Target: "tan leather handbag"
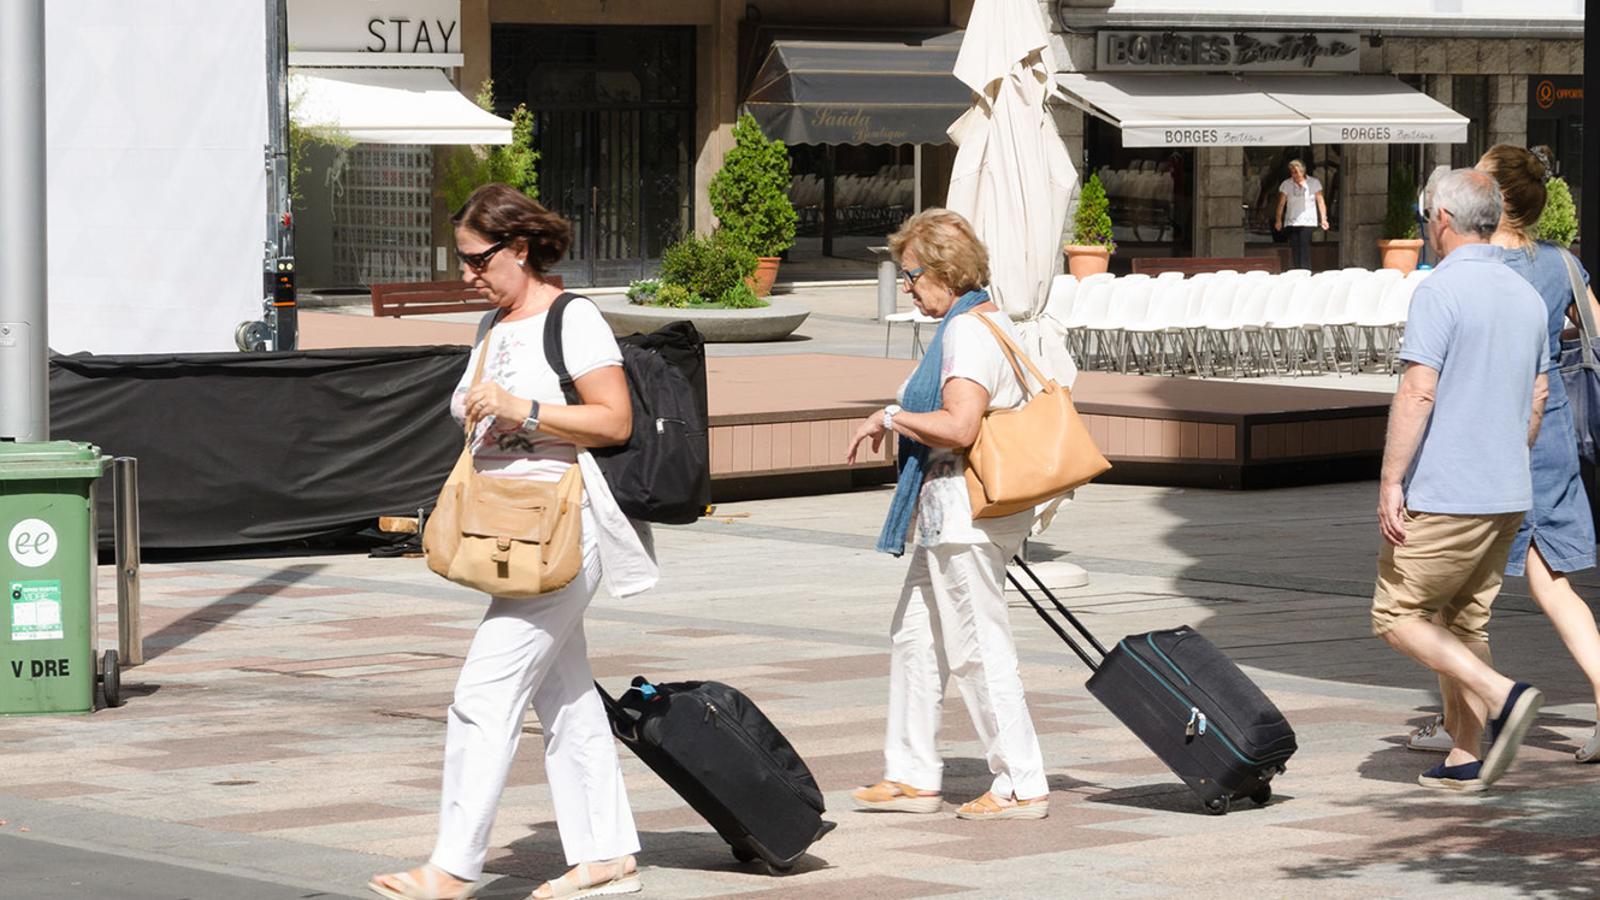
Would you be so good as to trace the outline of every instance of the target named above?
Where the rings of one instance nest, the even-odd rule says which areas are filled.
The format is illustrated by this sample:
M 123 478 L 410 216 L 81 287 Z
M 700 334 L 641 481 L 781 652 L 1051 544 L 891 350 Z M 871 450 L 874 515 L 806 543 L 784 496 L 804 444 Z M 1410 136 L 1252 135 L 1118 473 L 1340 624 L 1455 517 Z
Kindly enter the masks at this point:
M 974 519 L 1005 516 L 1025 510 L 1086 484 L 1112 467 L 1095 444 L 1071 400 L 1070 391 L 1045 376 L 999 326 L 980 313 L 973 313 L 998 339 L 1026 396 L 1029 383 L 1023 371 L 1024 365 L 1042 387 L 1018 409 L 989 411 L 982 419 L 978 437 L 966 455 L 965 475 Z
M 423 546 L 429 569 L 451 581 L 497 596 L 520 598 L 536 597 L 563 588 L 576 577 L 582 564 L 581 508 L 584 487 L 580 468 L 574 464 L 557 483 L 479 474 L 475 468 L 470 447 L 477 420 L 469 416 L 465 426 L 466 444 L 439 495 L 436 508 L 424 527 Z M 490 342 L 486 333 L 472 382 L 475 387 L 481 378 Z

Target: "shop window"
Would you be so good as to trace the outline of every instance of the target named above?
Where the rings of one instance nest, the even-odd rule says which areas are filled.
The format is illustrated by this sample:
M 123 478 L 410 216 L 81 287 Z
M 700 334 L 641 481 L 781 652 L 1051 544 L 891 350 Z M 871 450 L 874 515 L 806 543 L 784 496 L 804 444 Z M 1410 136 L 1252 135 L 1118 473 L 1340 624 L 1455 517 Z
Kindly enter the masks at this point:
M 1485 76 L 1454 76 L 1452 82 L 1452 108 L 1469 119 L 1467 142 L 1451 146 L 1451 164 L 1453 168 L 1472 168 L 1489 148 L 1487 137 L 1489 117 L 1489 79 Z
M 1086 121 L 1086 163 L 1088 170 L 1098 174 L 1109 198 L 1114 237 L 1118 244 L 1142 256 L 1159 255 L 1186 256 L 1192 253 L 1195 154 L 1191 148 L 1173 147 L 1145 148 L 1124 148 L 1121 129 L 1093 117 Z
M 431 243 L 432 147 L 416 145 L 360 144 L 338 154 L 326 177 L 332 208 L 332 241 L 334 276 L 336 284 L 368 286 L 374 283 L 427 281 L 432 279 Z
M 1322 185 L 1330 226 L 1328 233 L 1316 232 L 1317 240 L 1336 241 L 1341 227 L 1341 186 L 1343 145 L 1314 145 L 1310 147 L 1257 147 L 1244 149 L 1243 198 L 1246 243 L 1266 243 L 1281 239 L 1273 230 L 1281 184 L 1289 175 L 1289 162 L 1297 158 L 1305 164 L 1308 176 L 1316 178 Z
M 792 178 L 790 196 L 798 214 L 797 237 L 814 239 L 823 235 L 824 202 L 831 157 L 834 191 L 832 232 L 835 236 L 862 235 L 882 237 L 896 230 L 912 212 L 914 201 L 912 146 L 796 144 L 789 146 Z

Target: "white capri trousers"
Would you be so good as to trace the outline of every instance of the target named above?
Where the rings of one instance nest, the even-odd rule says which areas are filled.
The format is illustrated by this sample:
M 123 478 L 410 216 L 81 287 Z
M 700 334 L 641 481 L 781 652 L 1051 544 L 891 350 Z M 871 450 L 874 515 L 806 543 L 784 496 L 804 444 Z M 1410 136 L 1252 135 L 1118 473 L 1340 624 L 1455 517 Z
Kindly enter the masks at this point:
M 915 548 L 891 630 L 890 698 L 885 750 L 886 779 L 929 791 L 941 790 L 943 763 L 938 753 L 937 738 L 947 681 L 953 674 L 983 746 L 990 771 L 995 777 L 990 790 L 997 796 L 1030 799 L 1049 793 L 1039 742 L 1027 707 L 1003 590 L 1005 566 L 1012 553 L 990 541 L 978 545 L 952 544 Z
M 474 881 L 481 877 L 492 827 L 531 699 L 544 733 L 545 767 L 565 857 L 569 865 L 636 854 L 640 847 L 607 714 L 593 686 L 582 617 L 600 583 L 601 567 L 588 505 L 583 510 L 584 564 L 577 578 L 563 589 L 535 599 L 494 598 L 472 642 L 457 683 L 448 716 L 439 833 L 430 863 L 460 879 Z

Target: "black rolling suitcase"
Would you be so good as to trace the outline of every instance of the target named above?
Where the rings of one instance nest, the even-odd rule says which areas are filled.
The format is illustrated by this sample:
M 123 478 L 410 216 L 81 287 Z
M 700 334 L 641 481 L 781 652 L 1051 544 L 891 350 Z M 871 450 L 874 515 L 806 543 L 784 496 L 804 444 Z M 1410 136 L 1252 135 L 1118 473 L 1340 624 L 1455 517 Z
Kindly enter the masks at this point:
M 1127 636 L 1108 652 L 1018 557 L 1013 561 L 1098 653 L 1099 659 L 1092 658 L 1061 626 L 1010 571 L 1006 575 L 1051 628 L 1093 670 L 1087 689 L 1199 796 L 1209 813 L 1225 814 L 1233 801 L 1246 796 L 1259 805 L 1271 799 L 1271 779 L 1285 771 L 1286 762 L 1298 748 L 1293 730 L 1277 707 L 1224 653 L 1188 626 Z
M 636 676 L 630 689 L 614 699 L 597 683 L 616 736 L 714 827 L 740 861 L 761 859 L 776 872 L 788 871 L 813 844 L 836 826 L 822 819 L 824 800 L 806 763 L 756 705 L 735 688 L 716 682 L 651 683 Z

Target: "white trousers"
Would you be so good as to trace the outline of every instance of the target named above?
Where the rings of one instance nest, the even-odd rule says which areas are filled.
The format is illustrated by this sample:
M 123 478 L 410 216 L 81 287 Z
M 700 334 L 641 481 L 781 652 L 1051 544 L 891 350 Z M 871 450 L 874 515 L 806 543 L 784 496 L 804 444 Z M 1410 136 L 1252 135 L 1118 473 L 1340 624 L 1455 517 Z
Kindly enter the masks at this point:
M 972 545 L 954 544 L 915 548 L 892 626 L 889 717 L 885 745 L 886 779 L 930 791 L 941 790 L 943 765 L 936 746 L 947 679 L 954 676 L 981 741 L 993 780 L 991 791 L 1000 797 L 1035 798 L 1049 793 L 1040 747 L 1027 707 L 1003 590 L 1005 565 L 1012 553 L 991 542 Z
M 459 677 L 448 716 L 439 834 L 430 863 L 458 878 L 473 881 L 481 877 L 491 831 L 531 698 L 544 734 L 545 767 L 565 857 L 569 865 L 630 855 L 640 848 L 607 715 L 594 688 L 583 627 L 583 615 L 600 582 L 601 568 L 588 508 L 584 510 L 584 564 L 578 577 L 563 589 L 535 599 L 494 598 L 472 642 Z

